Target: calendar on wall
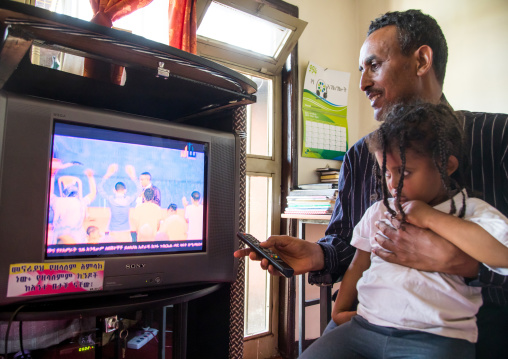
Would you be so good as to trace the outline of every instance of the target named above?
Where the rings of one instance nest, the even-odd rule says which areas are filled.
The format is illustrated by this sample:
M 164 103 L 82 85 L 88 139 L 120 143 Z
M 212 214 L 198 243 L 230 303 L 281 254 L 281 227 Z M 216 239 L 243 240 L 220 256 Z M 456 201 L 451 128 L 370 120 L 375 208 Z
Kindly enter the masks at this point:
M 350 74 L 348 73 L 324 68 L 310 62 L 307 70 L 304 87 L 302 106 L 303 130 L 303 137 L 302 156 L 307 157 L 338 160 L 342 160 L 348 148 L 347 105 L 347 98 Z
M 347 128 L 340 126 L 308 120 L 309 121 L 305 121 L 305 142 L 307 147 L 316 149 L 321 148 L 324 150 L 343 152 L 347 151 Z

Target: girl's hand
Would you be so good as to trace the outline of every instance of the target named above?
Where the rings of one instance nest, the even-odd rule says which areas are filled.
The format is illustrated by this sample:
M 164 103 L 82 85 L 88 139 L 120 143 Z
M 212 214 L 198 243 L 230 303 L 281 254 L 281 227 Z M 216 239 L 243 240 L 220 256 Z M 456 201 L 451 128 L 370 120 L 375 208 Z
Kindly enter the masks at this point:
M 429 228 L 428 224 L 434 214 L 435 214 L 436 210 L 424 202 L 419 200 L 412 200 L 414 201 L 409 201 L 402 204 L 402 207 L 406 216 L 406 221 L 409 223 L 421 228 Z
M 352 320 L 350 319 L 358 313 L 355 311 L 342 311 L 344 312 L 334 313 L 333 314 L 332 318 L 337 325 L 340 325 Z

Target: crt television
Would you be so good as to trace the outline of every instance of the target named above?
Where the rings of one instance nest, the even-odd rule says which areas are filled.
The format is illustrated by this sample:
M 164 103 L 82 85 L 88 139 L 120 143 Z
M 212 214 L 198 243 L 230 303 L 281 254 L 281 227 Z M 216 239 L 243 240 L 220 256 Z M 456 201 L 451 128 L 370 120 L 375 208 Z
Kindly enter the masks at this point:
M 192 284 L 230 282 L 236 277 L 236 263 L 232 254 L 237 245 L 239 189 L 239 140 L 235 134 L 172 123 L 156 119 L 90 108 L 48 100 L 16 95 L 1 91 L 0 96 L 0 247 L 0 305 L 126 293 L 131 294 L 146 291 L 172 288 Z

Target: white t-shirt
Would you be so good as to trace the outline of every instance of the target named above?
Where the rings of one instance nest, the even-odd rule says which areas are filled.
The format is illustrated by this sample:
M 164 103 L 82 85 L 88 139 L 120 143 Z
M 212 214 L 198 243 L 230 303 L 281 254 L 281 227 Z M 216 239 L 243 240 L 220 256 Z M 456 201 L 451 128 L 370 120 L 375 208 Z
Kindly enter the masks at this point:
M 434 272 L 426 272 L 386 262 L 371 252 L 372 247 L 379 246 L 373 237 L 378 231 L 375 222 L 384 219 L 385 207 L 381 200 L 370 207 L 355 228 L 351 244 L 357 248 L 371 253 L 371 266 L 363 274 L 357 284 L 359 304 L 357 313 L 374 325 L 410 330 L 417 330 L 447 337 L 465 339 L 471 342 L 477 342 L 476 314 L 482 303 L 481 288 L 466 285 L 463 277 Z M 468 198 L 466 204 L 466 214 L 464 219 L 477 223 L 504 245 L 508 246 L 508 219 L 496 209 L 482 200 L 475 198 Z M 450 207 L 450 200 L 433 207 L 448 214 Z M 458 193 L 454 198 L 457 210 L 461 208 L 462 194 Z M 497 272 L 508 274 L 508 270 L 495 268 Z M 393 198 L 389 204 L 393 206 Z

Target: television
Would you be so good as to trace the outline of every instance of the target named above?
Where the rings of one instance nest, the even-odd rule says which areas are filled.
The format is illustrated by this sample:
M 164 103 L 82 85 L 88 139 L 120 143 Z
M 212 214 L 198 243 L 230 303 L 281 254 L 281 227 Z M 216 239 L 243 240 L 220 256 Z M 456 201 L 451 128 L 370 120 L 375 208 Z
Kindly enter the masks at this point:
M 235 238 L 239 221 L 239 140 L 235 134 L 118 112 L 88 108 L 83 106 L 0 91 L 0 247 L 0 306 L 122 294 L 133 295 L 195 284 L 230 282 L 235 281 L 237 261 L 232 257 L 238 242 Z

